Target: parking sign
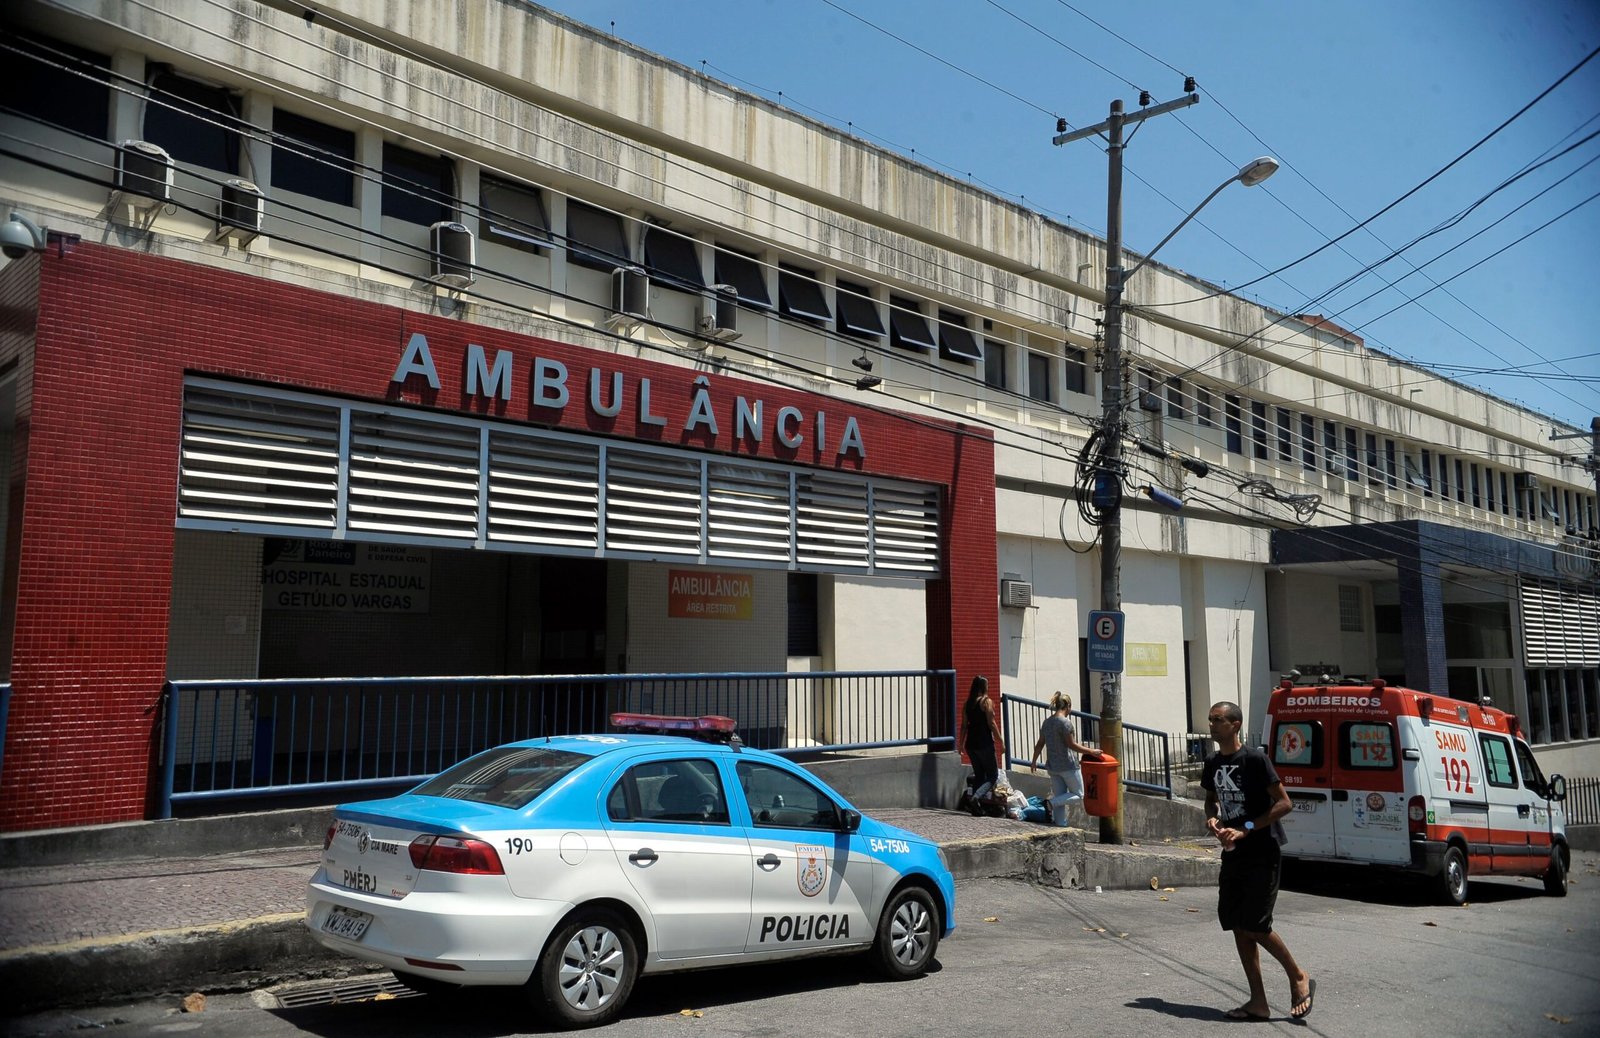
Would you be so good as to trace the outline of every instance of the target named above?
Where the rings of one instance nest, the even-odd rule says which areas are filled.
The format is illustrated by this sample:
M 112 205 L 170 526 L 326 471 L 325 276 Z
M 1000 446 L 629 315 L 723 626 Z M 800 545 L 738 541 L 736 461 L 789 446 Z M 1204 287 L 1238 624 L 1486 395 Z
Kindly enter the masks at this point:
M 1092 672 L 1121 673 L 1124 669 L 1124 613 L 1120 611 L 1091 611 L 1088 621 L 1087 656 L 1087 669 Z

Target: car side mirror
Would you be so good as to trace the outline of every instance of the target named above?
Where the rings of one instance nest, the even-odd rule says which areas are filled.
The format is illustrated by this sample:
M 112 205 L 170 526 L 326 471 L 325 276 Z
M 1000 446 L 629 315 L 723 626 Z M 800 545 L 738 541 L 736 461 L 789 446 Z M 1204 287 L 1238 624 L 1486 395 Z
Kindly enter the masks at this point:
M 848 808 L 840 810 L 840 817 L 843 831 L 851 833 L 855 832 L 859 829 L 862 819 L 860 812 Z
M 1564 801 L 1567 796 L 1566 781 L 1565 777 L 1559 774 L 1553 774 L 1548 782 L 1548 798 L 1552 801 Z

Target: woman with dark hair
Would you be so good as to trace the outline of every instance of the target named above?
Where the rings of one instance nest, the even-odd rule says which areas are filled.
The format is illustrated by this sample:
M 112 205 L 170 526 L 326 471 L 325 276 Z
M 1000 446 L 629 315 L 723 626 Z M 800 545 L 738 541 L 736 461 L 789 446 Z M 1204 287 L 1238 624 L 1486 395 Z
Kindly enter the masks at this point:
M 994 705 L 987 692 L 987 679 L 980 675 L 974 677 L 963 710 L 965 726 L 964 746 L 975 775 L 974 795 L 980 796 L 993 786 L 998 777 L 999 768 L 996 752 L 997 743 L 1003 745 L 1003 738 Z

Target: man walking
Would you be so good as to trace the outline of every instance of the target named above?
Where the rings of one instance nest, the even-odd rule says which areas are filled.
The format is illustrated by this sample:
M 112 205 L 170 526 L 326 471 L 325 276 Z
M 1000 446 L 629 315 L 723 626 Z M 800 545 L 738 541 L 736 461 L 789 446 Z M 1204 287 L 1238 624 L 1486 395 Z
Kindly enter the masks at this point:
M 1218 916 L 1222 928 L 1233 932 L 1236 948 L 1250 987 L 1249 1001 L 1224 1015 L 1231 1020 L 1266 1021 L 1271 1015 L 1261 972 L 1260 949 L 1264 949 L 1285 968 L 1290 985 L 1291 1019 L 1304 1020 L 1312 1012 L 1316 983 L 1296 962 L 1280 935 L 1272 930 L 1272 918 L 1279 885 L 1281 854 L 1275 834 L 1278 820 L 1292 810 L 1292 804 L 1269 758 L 1261 750 L 1241 745 L 1243 713 L 1235 703 L 1219 702 L 1208 710 L 1208 725 L 1219 750 L 1206 760 L 1201 781 L 1206 793 L 1206 826 L 1222 845 Z

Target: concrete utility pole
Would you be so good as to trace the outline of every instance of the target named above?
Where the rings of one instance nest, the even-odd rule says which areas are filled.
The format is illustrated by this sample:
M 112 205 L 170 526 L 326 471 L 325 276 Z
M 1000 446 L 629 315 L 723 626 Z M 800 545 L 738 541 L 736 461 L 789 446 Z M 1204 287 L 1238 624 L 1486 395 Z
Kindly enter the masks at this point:
M 1268 155 L 1253 160 L 1219 185 L 1128 272 L 1122 268 L 1122 168 L 1125 127 L 1199 102 L 1192 79 L 1185 81 L 1186 96 L 1126 115 L 1120 99 L 1112 101 L 1107 122 L 1066 133 L 1064 120 L 1059 121 L 1053 144 L 1060 145 L 1098 134 L 1106 139 L 1109 160 L 1105 320 L 1102 394 L 1103 408 L 1098 458 L 1090 459 L 1097 468 L 1093 501 L 1100 514 L 1101 560 L 1101 611 L 1121 612 L 1120 563 L 1121 532 L 1122 440 L 1125 433 L 1122 348 L 1123 293 L 1126 282 L 1222 190 L 1236 181 L 1250 188 L 1270 177 L 1280 165 Z M 1100 746 L 1108 755 L 1123 763 L 1121 684 L 1121 670 L 1101 672 Z M 1121 843 L 1123 831 L 1122 798 L 1114 815 L 1101 819 L 1101 843 Z M 1141 95 L 1141 104 L 1149 102 L 1147 93 Z M 1203 465 L 1190 469 L 1203 475 Z M 1179 459 L 1186 469 L 1190 462 Z

